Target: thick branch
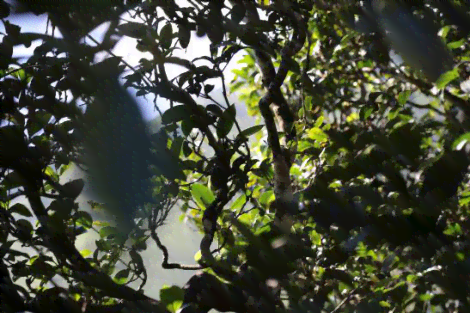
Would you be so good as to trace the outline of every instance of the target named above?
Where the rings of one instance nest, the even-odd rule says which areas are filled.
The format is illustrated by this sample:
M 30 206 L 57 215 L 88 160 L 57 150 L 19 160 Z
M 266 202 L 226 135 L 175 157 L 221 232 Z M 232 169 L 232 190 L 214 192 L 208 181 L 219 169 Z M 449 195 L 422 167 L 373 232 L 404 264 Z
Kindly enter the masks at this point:
M 278 118 L 281 130 L 285 133 L 288 140 L 294 140 L 296 135 L 294 125 L 294 117 L 292 112 L 282 93 L 280 88 L 288 73 L 289 69 L 288 62 L 302 47 L 306 38 L 306 30 L 302 25 L 298 16 L 283 6 L 282 12 L 292 19 L 294 32 L 291 41 L 282 49 L 281 54 L 282 58 L 280 66 L 276 72 L 268 53 L 254 47 L 257 61 L 263 76 L 263 83 L 268 89 L 267 94 L 260 100 L 259 105 L 260 110 L 266 125 L 268 136 L 268 143 L 272 150 L 273 154 L 275 189 L 276 201 L 277 215 L 282 221 L 286 211 L 294 211 L 294 201 L 290 177 L 290 158 L 281 147 L 272 110 Z

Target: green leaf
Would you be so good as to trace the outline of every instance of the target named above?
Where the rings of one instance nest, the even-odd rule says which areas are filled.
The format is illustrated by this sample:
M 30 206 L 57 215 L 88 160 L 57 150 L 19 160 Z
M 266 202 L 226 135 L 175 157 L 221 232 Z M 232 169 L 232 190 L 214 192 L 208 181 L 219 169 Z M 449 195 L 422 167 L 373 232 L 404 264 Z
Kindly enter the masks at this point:
M 91 228 L 93 224 L 93 220 L 90 214 L 84 211 L 78 211 L 74 216 L 77 225 L 85 227 L 87 229 Z
M 92 254 L 92 253 L 93 252 L 88 249 L 84 249 L 80 251 L 80 254 L 84 257 L 86 257 Z
M 350 123 L 354 121 L 359 120 L 360 116 L 357 112 L 352 112 L 346 119 L 347 122 Z
M 201 260 L 202 256 L 202 254 L 200 250 L 198 250 L 194 256 L 194 260 L 197 262 L 199 262 Z
M 374 66 L 374 62 L 371 60 L 362 60 L 357 63 L 357 67 L 360 69 L 365 68 L 372 68 Z
M 315 127 L 308 130 L 308 134 L 307 132 L 309 138 L 316 141 L 324 142 L 328 140 L 328 136 L 319 128 L 318 127 Z
M 252 135 L 260 131 L 264 126 L 265 125 L 256 125 L 251 127 L 250 127 L 246 129 L 239 133 L 237 137 L 243 137 L 247 138 Z
M 438 34 L 440 34 L 438 35 L 442 37 L 441 38 L 445 39 L 447 36 L 451 28 L 448 24 L 447 26 L 445 26 L 440 30 Z
M 363 107 L 360 111 L 360 119 L 362 120 L 366 120 L 370 117 L 373 112 L 373 108 Z
M 401 92 L 398 97 L 398 103 L 401 105 L 405 105 L 408 100 L 411 94 L 411 90 L 407 90 L 402 92 Z
M 436 83 L 436 87 L 439 89 L 443 89 L 452 81 L 458 78 L 459 76 L 458 68 L 454 68 L 454 69 L 447 72 L 443 74 L 437 79 Z
M 468 205 L 470 202 L 470 197 L 468 197 L 460 199 L 459 204 L 459 205 L 463 207 L 468 206 Z
M 322 236 L 314 230 L 313 229 L 310 233 L 310 236 L 312 240 L 312 243 L 316 245 L 317 246 L 321 246 L 322 244 Z
M 179 105 L 171 107 L 162 114 L 162 123 L 166 125 L 173 123 L 179 122 L 186 119 L 190 117 L 190 112 L 187 107 L 186 105 Z
M 214 195 L 210 189 L 204 185 L 198 183 L 194 183 L 191 187 L 191 193 L 195 201 L 200 207 L 204 209 L 211 203 L 215 200 L 215 196 Z
M 72 163 L 70 161 L 70 163 L 62 165 L 59 169 L 59 175 L 61 175 L 71 167 Z
M 179 41 L 180 44 L 183 49 L 186 49 L 188 46 L 190 42 L 191 36 L 191 31 L 187 27 L 183 25 L 179 25 L 178 35 Z
M 99 232 L 101 238 L 104 238 L 109 236 L 118 234 L 119 232 L 117 228 L 115 227 L 110 226 L 106 226 L 106 227 L 101 228 Z
M 406 276 L 406 281 L 410 283 L 412 283 L 416 281 L 417 279 L 418 281 L 418 276 L 414 274 L 410 274 Z
M 96 240 L 95 243 L 98 249 L 102 251 L 110 251 L 112 248 L 111 244 L 107 241 L 101 240 Z
M 128 269 L 123 269 L 116 273 L 116 274 L 113 279 L 116 283 L 121 285 L 127 283 L 127 282 L 129 278 L 128 278 L 130 274 L 130 270 Z
M 183 289 L 177 286 L 171 286 L 171 287 L 164 285 L 160 290 L 160 301 L 161 301 L 163 305 L 165 305 L 168 310 L 172 312 L 176 312 L 181 306 L 183 302 L 184 297 L 184 293 Z
M 53 178 L 53 180 L 57 181 L 59 180 L 59 176 L 58 175 L 52 168 L 53 167 L 48 166 L 45 171 L 45 174 Z
M 231 208 L 233 210 L 237 210 L 241 208 L 246 202 L 246 195 L 244 194 L 242 194 L 232 203 Z
M 460 136 L 453 142 L 452 147 L 453 150 L 461 150 L 470 139 L 470 132 L 469 132 Z
M 324 121 L 324 117 L 323 115 L 319 117 L 316 121 L 314 125 L 314 127 L 321 127 Z
M 32 214 L 28 208 L 24 205 L 20 203 L 16 203 L 11 207 L 9 208 L 9 212 L 18 214 L 22 216 L 28 217 L 32 217 Z
M 265 192 L 259 197 L 259 203 L 265 206 L 266 206 L 273 200 L 275 199 L 273 190 L 269 190 Z
M 461 47 L 466 43 L 466 39 L 464 38 L 460 39 L 462 40 L 455 41 L 448 44 L 447 45 L 448 48 L 452 50 L 452 49 L 456 49 Z
M 381 301 L 379 302 L 380 306 L 385 307 L 391 307 L 391 306 L 388 302 L 384 301 Z
M 93 221 L 93 226 L 102 227 L 109 226 L 109 222 L 101 221 Z
M 458 223 L 454 223 L 449 225 L 448 225 L 446 230 L 443 233 L 447 235 L 451 235 L 456 236 L 462 234 L 462 230 L 460 225 Z

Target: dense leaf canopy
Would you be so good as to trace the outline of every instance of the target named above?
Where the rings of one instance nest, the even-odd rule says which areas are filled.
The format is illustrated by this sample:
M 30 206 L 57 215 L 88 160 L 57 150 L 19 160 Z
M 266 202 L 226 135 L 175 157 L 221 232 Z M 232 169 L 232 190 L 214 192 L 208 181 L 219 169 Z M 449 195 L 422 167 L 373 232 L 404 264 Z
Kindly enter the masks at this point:
M 0 46 L 0 296 L 2 312 L 176 312 L 207 312 L 212 309 L 221 312 L 470 312 L 469 221 L 470 193 L 468 182 L 469 100 L 470 22 L 468 1 L 310 1 L 306 0 L 162 1 L 70 1 L 57 7 L 46 1 L 0 1 L 0 18 L 4 26 Z M 171 209 L 180 211 L 204 234 L 194 264 L 180 264 L 172 258 L 172 249 L 160 242 L 160 228 Z M 150 279 L 140 254 L 151 240 L 163 251 L 162 268 L 177 271 L 196 271 L 186 286 L 163 287 L 158 302 L 143 294 Z M 102 201 L 91 203 L 94 209 L 106 208 L 117 217 L 117 223 L 95 219 L 75 202 L 85 186 L 82 179 L 61 184 L 58 179 L 73 163 L 83 169 Z M 163 125 L 156 134 L 149 134 L 134 99 L 126 91 L 132 86 L 139 96 L 152 96 Z M 46 34 L 27 33 L 9 17 L 30 13 L 47 15 L 49 24 Z M 134 68 L 112 50 L 124 37 L 136 39 L 136 47 L 144 56 Z M 176 56 L 198 36 L 210 39 L 210 54 L 191 60 Z M 76 237 L 93 230 L 100 233 L 96 251 L 76 251 Z M 234 93 L 258 123 L 244 130 L 240 125 L 236 105 L 228 100 Z M 13 47 L 40 43 L 26 59 L 13 55 Z M 89 33 L 102 24 L 108 25 L 100 42 Z M 241 55 L 229 82 L 226 67 Z M 124 270 L 115 270 L 123 255 L 130 259 Z M 181 74 L 171 76 L 168 65 L 179 65 Z M 66 287 L 49 287 L 59 276 Z M 161 112 L 161 100 L 170 102 L 170 108 Z M 14 200 L 25 195 L 28 206 Z M 139 291 L 127 286 L 138 281 Z

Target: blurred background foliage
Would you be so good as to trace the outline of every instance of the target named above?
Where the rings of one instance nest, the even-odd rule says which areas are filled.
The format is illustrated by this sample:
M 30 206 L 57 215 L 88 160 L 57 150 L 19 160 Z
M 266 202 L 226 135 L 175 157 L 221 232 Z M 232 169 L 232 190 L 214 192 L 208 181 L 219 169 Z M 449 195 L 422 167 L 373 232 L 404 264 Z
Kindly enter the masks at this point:
M 0 1 L 0 14 L 5 29 L 0 46 L 0 197 L 1 306 L 3 312 L 167 312 L 279 312 L 470 312 L 469 293 L 468 216 L 470 197 L 468 188 L 469 92 L 469 1 L 317 1 L 297 0 L 179 1 L 98 1 L 94 4 L 79 1 L 53 6 L 44 1 Z M 160 230 L 171 210 L 181 210 L 182 219 L 189 219 L 203 235 L 193 264 L 173 263 L 172 250 L 160 241 Z M 174 271 L 195 271 L 185 286 L 162 287 L 158 302 L 143 293 L 153 277 L 145 268 L 141 254 L 152 240 L 163 253 L 162 268 Z M 100 200 L 91 202 L 92 209 L 110 211 L 117 220 L 95 219 L 75 202 L 85 186 L 82 179 L 61 183 L 60 177 L 72 163 L 83 169 Z M 149 132 L 133 99 L 125 89 L 131 87 L 137 90 L 137 96 L 151 95 L 162 122 L 157 132 Z M 48 15 L 51 31 L 45 34 L 25 33 L 7 17 L 30 13 Z M 112 53 L 112 48 L 124 37 L 136 38 L 137 50 L 148 53 L 135 67 Z M 177 50 L 186 49 L 195 36 L 210 39 L 210 55 L 191 60 L 173 56 Z M 235 93 L 257 122 L 253 127 L 240 128 L 238 112 L 228 96 Z M 94 251 L 76 249 L 77 237 L 92 230 L 100 234 Z M 25 62 L 13 56 L 14 46 L 30 46 L 33 41 L 41 43 Z M 278 160 L 281 151 L 288 169 L 288 186 L 281 187 Z M 88 34 L 104 22 L 108 27 L 101 41 L 96 41 Z M 229 82 L 224 67 L 244 51 Z M 167 65 L 177 65 L 186 70 L 175 77 L 168 76 Z M 287 120 L 282 104 L 287 104 L 294 132 L 282 126 Z M 278 106 L 278 126 L 264 105 Z M 18 243 L 35 251 L 29 254 L 12 246 Z M 158 104 L 164 98 L 171 103 L 162 113 Z M 26 196 L 28 205 L 13 202 L 19 196 Z M 279 217 L 290 221 L 288 229 L 278 224 Z M 292 207 L 281 200 L 285 197 L 296 204 Z M 134 21 L 121 18 L 129 11 Z M 124 256 L 128 261 L 117 269 Z

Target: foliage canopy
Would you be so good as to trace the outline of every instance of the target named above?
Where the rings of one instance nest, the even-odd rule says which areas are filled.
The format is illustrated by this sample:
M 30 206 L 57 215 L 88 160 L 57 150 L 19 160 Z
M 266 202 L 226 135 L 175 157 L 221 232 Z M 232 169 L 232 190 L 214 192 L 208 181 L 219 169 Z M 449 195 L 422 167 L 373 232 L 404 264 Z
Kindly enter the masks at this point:
M 467 1 L 324 1 L 290 0 L 186 1 L 96 1 L 96 5 L 70 1 L 56 8 L 43 1 L 17 1 L 16 5 L 0 0 L 0 17 L 5 29 L 0 47 L 0 189 L 1 195 L 0 234 L 0 294 L 3 312 L 31 311 L 36 312 L 120 312 L 129 311 L 238 312 L 469 312 L 468 220 L 470 197 L 468 186 L 469 94 L 468 84 L 470 55 L 468 40 L 470 28 Z M 204 234 L 194 265 L 172 263 L 171 250 L 160 242 L 158 231 L 170 209 L 179 207 Z M 198 271 L 184 288 L 174 286 L 162 289 L 159 302 L 144 295 L 145 285 L 150 279 L 140 254 L 152 239 L 164 253 L 163 269 Z M 75 203 L 84 186 L 82 179 L 59 184 L 59 178 L 72 162 L 84 168 L 106 203 L 93 203 L 94 208 L 107 207 L 125 223 L 126 235 L 107 221 L 96 221 Z M 161 113 L 162 127 L 156 134 L 148 135 L 134 101 L 124 89 L 134 87 L 138 96 L 155 95 L 155 110 L 163 97 L 172 103 L 169 109 Z M 46 34 L 25 33 L 7 18 L 28 12 L 48 15 L 51 27 Z M 134 68 L 111 50 L 122 37 L 136 38 L 137 50 L 147 53 Z M 210 38 L 210 55 L 190 61 L 174 56 L 175 51 L 186 48 L 196 36 Z M 235 105 L 227 100 L 235 92 L 259 124 L 241 130 Z M 77 251 L 74 244 L 78 235 L 94 230 L 100 233 L 96 251 Z M 38 39 L 41 43 L 26 60 L 13 56 L 13 46 L 29 46 Z M 245 50 L 231 82 L 225 80 L 227 63 Z M 107 21 L 108 27 L 101 42 L 94 41 L 89 32 Z M 170 78 L 166 65 L 173 64 L 185 69 L 179 76 Z M 131 260 L 126 269 L 117 271 L 116 265 L 124 254 Z M 62 277 L 68 288 L 49 287 L 54 277 Z M 14 247 L 15 242 L 35 249 L 32 255 Z M 26 196 L 29 206 L 13 202 L 18 196 Z M 222 92 L 225 103 L 215 101 L 214 92 Z M 213 102 L 207 106 L 198 103 L 201 97 Z M 100 52 L 106 52 L 107 58 L 96 62 Z M 126 285 L 139 281 L 139 291 Z M 50 29 L 60 31 L 61 37 L 51 35 Z M 121 18 L 128 11 L 133 20 Z M 44 198 L 53 199 L 47 207 Z

